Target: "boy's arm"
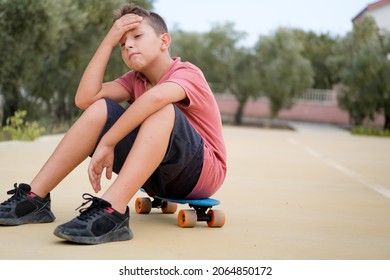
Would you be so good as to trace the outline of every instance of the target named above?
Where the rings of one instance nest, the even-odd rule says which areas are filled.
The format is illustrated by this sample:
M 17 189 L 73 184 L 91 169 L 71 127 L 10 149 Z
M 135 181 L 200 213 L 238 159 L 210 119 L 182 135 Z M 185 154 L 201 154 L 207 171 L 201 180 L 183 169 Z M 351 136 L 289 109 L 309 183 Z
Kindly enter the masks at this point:
M 165 106 L 172 103 L 178 102 L 186 98 L 186 94 L 183 88 L 174 83 L 168 82 L 156 86 L 146 92 L 135 101 L 132 104 L 106 133 L 101 140 L 95 150 L 88 168 L 89 179 L 96 193 L 100 191 L 101 189 L 100 181 L 103 170 L 106 169 L 106 178 L 111 179 L 112 174 L 113 156 L 114 146 L 129 133 L 142 123 L 146 118 Z
M 77 106 L 82 109 L 86 109 L 97 100 L 104 97 L 108 97 L 118 102 L 121 102 L 127 100 L 129 96 L 127 91 L 120 85 L 114 82 L 103 83 L 103 79 L 106 68 L 113 49 L 118 43 L 124 34 L 128 31 L 138 26 L 142 19 L 142 18 L 137 15 L 131 14 L 127 14 L 116 21 L 104 39 L 89 63 L 81 79 L 75 98 L 76 107 Z
M 105 135 L 101 141 L 102 145 L 105 145 L 113 147 L 129 133 L 142 123 L 145 119 L 157 111 L 169 104 L 175 103 L 185 99 L 186 97 L 186 93 L 182 87 L 175 83 L 167 82 L 168 83 L 163 83 L 152 88 L 139 97 L 126 111 Z

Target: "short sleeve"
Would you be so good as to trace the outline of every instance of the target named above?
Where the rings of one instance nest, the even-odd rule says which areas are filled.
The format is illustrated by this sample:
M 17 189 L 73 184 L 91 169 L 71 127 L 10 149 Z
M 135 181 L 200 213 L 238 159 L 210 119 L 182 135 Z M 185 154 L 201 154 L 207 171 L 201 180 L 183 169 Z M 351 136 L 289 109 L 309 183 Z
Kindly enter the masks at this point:
M 199 69 L 195 67 L 187 67 L 178 69 L 173 73 L 170 76 L 165 82 L 172 82 L 177 84 L 183 88 L 186 93 L 189 103 L 187 103 L 187 107 L 192 110 L 196 110 L 202 106 L 206 101 L 211 91 L 207 82 L 204 77 L 203 73 Z M 182 106 L 184 104 L 179 104 Z
M 134 95 L 135 74 L 135 72 L 133 71 L 129 71 L 120 77 L 114 80 L 114 82 L 116 82 L 123 86 L 129 93 L 130 97 L 130 102 L 133 102 L 135 98 Z

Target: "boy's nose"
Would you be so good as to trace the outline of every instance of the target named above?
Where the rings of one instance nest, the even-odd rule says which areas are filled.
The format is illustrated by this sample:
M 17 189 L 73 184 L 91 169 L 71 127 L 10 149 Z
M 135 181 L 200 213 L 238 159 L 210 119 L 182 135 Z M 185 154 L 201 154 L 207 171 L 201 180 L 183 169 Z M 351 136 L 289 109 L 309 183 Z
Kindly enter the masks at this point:
M 125 43 L 126 48 L 133 48 L 134 46 L 133 40 L 127 39 Z

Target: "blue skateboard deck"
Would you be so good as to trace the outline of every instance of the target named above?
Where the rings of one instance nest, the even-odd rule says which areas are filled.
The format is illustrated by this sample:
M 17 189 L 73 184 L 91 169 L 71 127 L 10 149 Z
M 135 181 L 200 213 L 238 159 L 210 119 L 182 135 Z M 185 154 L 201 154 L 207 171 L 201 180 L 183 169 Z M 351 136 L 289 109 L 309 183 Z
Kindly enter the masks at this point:
M 186 204 L 198 206 L 203 206 L 208 207 L 215 206 L 220 204 L 220 201 L 212 198 L 198 199 L 193 199 L 195 200 L 189 199 L 173 199 L 158 197 L 159 198 L 163 200 L 175 203 L 182 204 Z
M 153 197 L 156 198 L 160 199 L 164 201 L 173 202 L 171 203 L 185 204 L 197 206 L 210 207 L 215 206 L 220 204 L 220 201 L 212 198 L 198 199 L 180 199 L 166 198 L 158 196 Z M 142 192 L 146 192 L 142 187 L 141 190 Z
M 178 223 L 180 227 L 194 227 L 197 221 L 206 221 L 209 227 L 222 227 L 225 222 L 225 215 L 223 211 L 219 210 L 211 210 L 212 207 L 220 204 L 220 201 L 212 198 L 198 199 L 175 199 L 156 196 L 152 197 L 137 198 L 135 205 L 135 209 L 138 214 L 149 214 L 152 208 L 159 208 L 164 214 L 172 214 L 176 212 L 177 208 L 177 204 L 182 204 L 187 205 L 194 210 L 180 210 L 178 217 Z M 146 191 L 141 188 L 142 193 Z

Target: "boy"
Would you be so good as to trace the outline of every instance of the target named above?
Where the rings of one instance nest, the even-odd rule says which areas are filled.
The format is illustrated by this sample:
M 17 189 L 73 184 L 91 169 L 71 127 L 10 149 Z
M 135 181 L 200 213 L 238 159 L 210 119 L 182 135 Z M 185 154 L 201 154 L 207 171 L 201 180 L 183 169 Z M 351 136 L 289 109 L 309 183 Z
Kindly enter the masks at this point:
M 81 210 L 79 216 L 55 229 L 54 234 L 62 239 L 85 244 L 94 244 L 131 239 L 133 235 L 129 227 L 129 209 L 127 204 L 142 186 L 148 194 L 174 198 L 204 198 L 213 195 L 222 184 L 226 175 L 226 152 L 223 139 L 220 115 L 215 99 L 201 71 L 193 65 L 170 56 L 169 49 L 171 39 L 164 21 L 159 15 L 128 3 L 115 13 L 113 25 L 88 65 L 81 79 L 75 98 L 76 105 L 85 111 L 66 134 L 51 156 L 30 184 L 15 184 L 14 189 L 7 193 L 14 195 L 0 205 L 0 224 L 7 225 L 52 222 L 55 218 L 50 209 L 50 192 L 76 167 L 91 154 L 91 159 L 88 169 L 89 180 L 96 194 L 101 190 L 100 181 L 102 173 L 110 180 L 113 172 L 119 174 L 101 198 L 84 193 L 85 204 L 92 201 L 90 206 Z M 119 43 L 123 60 L 131 70 L 116 80 L 103 83 L 103 77 L 113 48 Z M 131 106 L 126 110 L 118 104 L 127 100 Z

